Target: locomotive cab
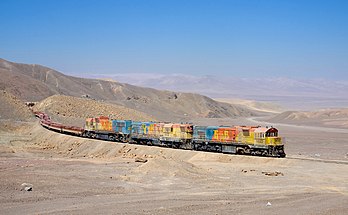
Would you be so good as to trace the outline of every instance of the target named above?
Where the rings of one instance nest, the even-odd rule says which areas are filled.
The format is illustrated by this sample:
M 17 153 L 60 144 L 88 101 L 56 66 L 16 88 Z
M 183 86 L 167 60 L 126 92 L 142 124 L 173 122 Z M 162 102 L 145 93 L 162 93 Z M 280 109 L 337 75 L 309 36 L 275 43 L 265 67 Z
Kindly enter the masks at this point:
M 276 128 L 270 127 L 271 128 L 265 127 L 260 127 L 256 129 L 255 128 L 254 134 L 255 132 L 255 144 L 266 145 L 273 145 L 273 146 L 282 144 L 282 140 L 281 137 L 278 136 L 278 131 Z

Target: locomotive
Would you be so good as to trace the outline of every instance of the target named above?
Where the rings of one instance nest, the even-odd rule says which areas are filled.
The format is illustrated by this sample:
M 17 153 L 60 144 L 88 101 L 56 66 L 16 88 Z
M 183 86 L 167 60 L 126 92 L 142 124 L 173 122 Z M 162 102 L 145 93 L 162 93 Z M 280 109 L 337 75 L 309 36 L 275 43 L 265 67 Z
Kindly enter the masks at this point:
M 190 124 L 178 123 L 148 122 L 143 122 L 128 120 L 111 119 L 103 117 L 90 118 L 86 119 L 85 127 L 82 136 L 113 141 L 126 142 L 145 145 L 164 146 L 164 147 L 202 151 L 217 152 L 235 154 L 245 154 L 278 157 L 285 157 L 284 146 L 282 139 L 278 134 L 278 129 L 272 127 L 250 126 L 202 126 Z
M 184 123 L 145 122 L 126 120 L 113 119 L 103 116 L 92 118 L 87 118 L 85 122 L 84 128 L 73 126 L 68 126 L 53 122 L 46 114 L 37 111 L 36 115 L 41 119 L 40 122 L 43 127 L 60 132 L 89 138 L 143 145 L 158 146 L 181 149 L 204 151 L 233 154 L 242 154 L 275 157 L 285 157 L 283 138 L 279 136 L 278 129 L 272 127 L 250 126 L 203 126 Z

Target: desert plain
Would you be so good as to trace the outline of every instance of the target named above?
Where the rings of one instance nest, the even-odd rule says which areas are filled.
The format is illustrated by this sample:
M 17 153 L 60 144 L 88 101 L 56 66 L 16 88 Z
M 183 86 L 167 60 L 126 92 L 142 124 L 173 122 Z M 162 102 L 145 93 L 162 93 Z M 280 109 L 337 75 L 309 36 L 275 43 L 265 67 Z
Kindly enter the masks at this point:
M 278 126 L 282 136 L 286 137 L 286 158 L 270 158 L 200 152 L 100 141 L 68 136 L 41 128 L 37 120 L 29 122 L 2 121 L 0 136 L 1 140 L 0 177 L 1 194 L 0 198 L 1 214 L 173 214 L 345 214 L 347 210 L 348 194 L 347 129 L 324 129 L 320 127 L 310 127 L 283 125 Z M 23 190 L 22 183 L 32 184 L 32 192 Z M 246 123 L 249 119 L 223 119 L 237 123 Z M 145 163 L 134 161 L 138 157 L 146 159 Z M 215 120 L 210 119 L 207 123 Z
M 0 150 L 0 214 L 292 214 L 348 214 L 348 110 L 343 108 L 308 112 L 280 110 L 278 106 L 251 102 L 232 102 L 227 99 L 217 101 L 197 94 L 162 91 L 149 88 L 143 88 L 121 83 L 71 77 L 38 65 L 17 64 L 2 60 L 0 67 L 1 76 L 0 83 Z M 111 114 L 118 118 L 140 120 L 162 120 L 176 122 L 188 121 L 201 125 L 252 125 L 273 126 L 279 129 L 279 134 L 284 138 L 286 158 L 273 158 L 222 154 L 137 145 L 89 139 L 62 134 L 47 130 L 40 126 L 39 121 L 25 105 L 23 101 L 35 101 L 34 110 L 47 112 L 55 121 L 70 125 L 82 126 L 86 117 Z

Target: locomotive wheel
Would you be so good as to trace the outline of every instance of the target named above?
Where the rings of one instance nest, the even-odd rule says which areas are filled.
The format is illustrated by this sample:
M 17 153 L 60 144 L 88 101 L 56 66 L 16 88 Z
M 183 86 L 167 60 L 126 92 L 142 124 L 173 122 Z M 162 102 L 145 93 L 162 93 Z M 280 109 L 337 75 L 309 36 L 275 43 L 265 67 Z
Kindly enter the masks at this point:
M 124 138 L 121 134 L 119 137 L 119 141 L 122 142 L 124 142 Z
M 222 152 L 222 147 L 220 146 L 216 146 L 216 151 L 218 152 Z
M 238 149 L 237 152 L 237 154 L 244 155 L 245 153 L 244 149 Z
M 111 141 L 114 141 L 115 139 L 116 138 L 112 135 L 109 135 L 108 139 Z
M 262 156 L 268 156 L 268 152 L 266 150 L 262 152 Z

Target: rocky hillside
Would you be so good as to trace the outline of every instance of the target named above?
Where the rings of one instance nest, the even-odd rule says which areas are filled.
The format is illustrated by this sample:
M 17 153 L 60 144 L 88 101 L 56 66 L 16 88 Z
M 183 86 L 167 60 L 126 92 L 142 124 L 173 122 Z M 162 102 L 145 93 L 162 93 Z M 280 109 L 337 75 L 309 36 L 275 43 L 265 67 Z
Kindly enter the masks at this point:
M 39 101 L 53 95 L 64 95 L 78 97 L 84 96 L 90 98 L 100 101 L 110 102 L 143 112 L 154 116 L 160 120 L 183 121 L 198 117 L 226 117 L 249 116 L 253 115 L 253 112 L 240 106 L 217 102 L 205 96 L 188 93 L 177 93 L 169 91 L 162 91 L 150 88 L 139 87 L 127 84 L 110 81 L 94 79 L 87 79 L 68 76 L 43 66 L 14 63 L 0 59 L 0 74 L 2 78 L 0 81 L 0 89 L 5 89 L 24 101 Z
M 22 121 L 27 121 L 33 119 L 34 119 L 33 115 L 27 106 L 13 95 L 12 94 L 2 90 L 0 90 L 0 120 L 6 119 L 4 120 L 10 119 Z
M 228 117 L 249 116 L 253 114 L 252 112 L 247 109 L 241 107 L 241 106 L 218 102 L 205 96 L 189 93 L 179 93 L 167 91 L 161 91 L 149 88 L 138 87 L 126 84 L 120 84 L 120 85 L 115 93 L 119 96 L 114 102 L 149 114 L 153 114 L 163 120 L 177 121 L 188 120 L 194 118 L 215 118 Z
M 153 121 L 157 119 L 144 113 L 118 105 L 97 101 L 91 99 L 71 97 L 71 96 L 54 95 L 45 99 L 34 106 L 34 111 L 42 111 L 49 114 L 54 120 L 60 122 L 71 125 L 82 126 L 86 118 L 90 117 L 101 116 L 108 116 L 112 118 L 119 119 L 129 119 L 139 121 Z

